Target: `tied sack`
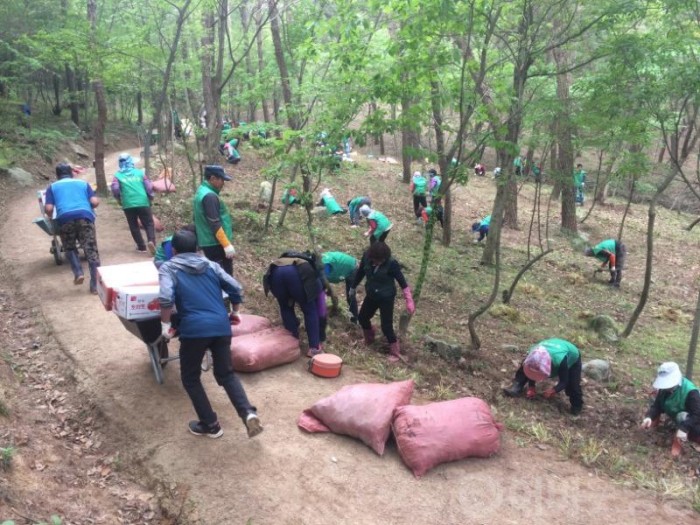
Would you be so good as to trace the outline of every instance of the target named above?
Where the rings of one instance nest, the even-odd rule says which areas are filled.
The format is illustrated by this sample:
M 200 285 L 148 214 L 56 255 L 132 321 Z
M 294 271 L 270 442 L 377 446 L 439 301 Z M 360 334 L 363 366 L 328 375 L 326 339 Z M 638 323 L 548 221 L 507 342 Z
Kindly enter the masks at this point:
M 282 327 L 277 327 L 237 337 L 231 338 L 231 356 L 234 370 L 240 372 L 256 372 L 276 366 L 292 362 L 300 357 L 299 341 Z
M 488 404 L 479 398 L 466 397 L 459 399 L 420 406 L 403 406 L 396 409 L 392 425 L 394 435 L 401 458 L 416 477 L 420 477 L 437 465 L 470 457 L 488 457 L 496 453 L 500 447 L 500 436 L 503 426 L 495 421 Z
M 272 324 L 271 321 L 264 317 L 255 315 L 245 314 L 239 314 L 241 321 L 240 323 L 231 327 L 232 337 L 237 337 L 261 331 L 270 328 Z
M 311 408 L 304 411 L 298 419 L 298 426 L 309 432 L 331 432 L 358 438 L 375 451 L 380 456 L 384 454 L 385 445 L 390 433 L 392 416 L 395 409 L 410 402 L 414 387 L 413 380 L 384 384 L 358 384 L 345 386 L 334 394 L 318 401 Z

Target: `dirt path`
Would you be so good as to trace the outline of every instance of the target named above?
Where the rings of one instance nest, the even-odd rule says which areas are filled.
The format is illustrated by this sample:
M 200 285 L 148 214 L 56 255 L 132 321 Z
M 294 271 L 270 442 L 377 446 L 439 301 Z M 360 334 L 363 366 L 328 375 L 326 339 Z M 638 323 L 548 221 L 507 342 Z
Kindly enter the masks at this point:
M 416 480 L 401 463 L 393 445 L 381 459 L 359 442 L 334 435 L 305 435 L 294 424 L 301 410 L 344 385 L 364 380 L 347 367 L 339 380 L 328 381 L 315 378 L 305 371 L 305 359 L 284 367 L 243 377 L 244 384 L 265 425 L 265 433 L 250 441 L 221 389 L 216 386 L 211 374 L 205 375 L 205 385 L 225 431 L 222 440 L 195 439 L 185 429 L 194 412 L 181 386 L 176 362 L 167 366 L 165 385 L 155 383 L 144 345 L 127 332 L 114 314 L 104 311 L 97 298 L 88 293 L 87 284 L 74 287 L 68 266 L 56 267 L 48 250 L 49 238 L 30 222 L 38 213 L 34 193 L 28 190 L 25 197 L 14 203 L 2 230 L 2 256 L 12 267 L 23 292 L 40 306 L 67 355 L 72 359 L 83 390 L 101 408 L 121 442 L 129 442 L 127 453 L 142 459 L 147 469 L 159 480 L 186 486 L 201 522 L 208 524 L 230 523 L 309 524 L 435 523 L 458 524 L 556 523 L 589 524 L 700 522 L 694 513 L 657 500 L 653 494 L 623 489 L 574 463 L 562 460 L 550 451 L 519 448 L 506 433 L 502 452 L 493 459 L 462 461 L 437 468 L 421 480 Z M 103 265 L 145 260 L 144 256 L 136 253 L 123 215 L 113 202 L 105 201 L 98 210 L 98 241 Z M 115 170 L 116 155 L 108 157 L 108 174 Z M 246 304 L 247 311 L 255 314 L 255 304 Z

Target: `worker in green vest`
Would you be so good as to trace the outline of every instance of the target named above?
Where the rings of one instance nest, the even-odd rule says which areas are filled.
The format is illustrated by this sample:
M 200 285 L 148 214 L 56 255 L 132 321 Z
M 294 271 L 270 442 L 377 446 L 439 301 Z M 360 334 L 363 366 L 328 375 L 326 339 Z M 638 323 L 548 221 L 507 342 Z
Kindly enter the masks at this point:
M 523 161 L 522 157 L 519 153 L 514 159 L 513 163 L 514 171 L 516 176 L 519 176 L 523 175 Z
M 439 205 L 441 200 L 441 188 L 442 180 L 440 176 L 434 168 L 428 169 L 429 178 L 429 190 L 431 198 L 431 206 Z
M 170 235 L 163 240 L 156 248 L 154 256 L 154 264 L 158 269 L 165 262 L 171 259 L 174 254 L 172 244 L 173 235 Z M 180 228 L 176 231 L 188 231 L 195 234 L 195 228 L 194 224 L 188 224 Z
M 320 195 L 320 200 L 317 206 L 325 206 L 326 209 L 329 215 L 333 215 L 347 213 L 347 210 L 341 207 L 331 193 L 329 188 L 324 188 Z
M 535 383 L 550 378 L 558 378 L 556 386 L 549 388 L 542 393 L 546 399 L 552 398 L 564 389 L 570 401 L 572 415 L 579 415 L 583 408 L 583 398 L 581 386 L 581 374 L 582 368 L 580 352 L 576 346 L 564 339 L 546 339 L 532 347 L 516 373 L 512 386 L 503 390 L 508 397 L 518 397 L 528 384 L 525 394 L 526 398 L 533 400 L 536 396 Z
M 233 264 L 232 260 L 235 254 L 231 216 L 225 203 L 220 199 L 219 195 L 226 181 L 232 181 L 231 177 L 225 173 L 223 167 L 216 165 L 206 165 L 204 172 L 204 179 L 194 195 L 193 204 L 194 221 L 198 245 L 208 259 L 218 263 L 229 275 L 233 275 Z
M 360 208 L 364 205 L 371 206 L 372 202 L 370 197 L 364 196 L 357 196 L 347 202 L 349 212 L 351 227 L 358 227 L 361 219 Z
M 664 414 L 671 419 L 677 428 L 673 441 L 671 452 L 674 457 L 681 454 L 683 445 L 688 439 L 700 444 L 700 391 L 691 381 L 683 376 L 677 363 L 673 362 L 666 362 L 659 366 L 653 387 L 658 391 L 654 401 L 648 410 L 641 425 L 643 429 L 648 429 L 659 425 L 661 415 Z
M 575 201 L 577 204 L 584 205 L 584 191 L 586 179 L 586 173 L 583 168 L 583 165 L 579 163 L 577 166 L 573 176 L 575 189 L 576 190 Z
M 138 252 L 155 254 L 155 230 L 151 204 L 154 197 L 152 183 L 142 170 L 134 168 L 134 159 L 127 153 L 121 153 L 118 159 L 119 169 L 115 175 L 111 184 L 111 191 L 114 197 L 121 206 L 127 219 L 130 231 Z M 145 243 L 139 227 L 139 221 L 146 231 L 147 243 Z
M 326 252 L 322 254 L 322 259 L 325 277 L 329 283 L 337 284 L 344 281 L 346 289 L 346 299 L 351 316 L 350 321 L 355 324 L 357 323 L 358 311 L 356 296 L 350 294 L 350 288 L 352 287 L 359 263 L 354 257 L 342 252 Z
M 610 273 L 610 277 L 609 284 L 619 289 L 622 276 L 622 272 L 626 254 L 626 248 L 624 244 L 614 239 L 608 239 L 601 242 L 597 245 L 591 248 L 586 248 L 584 254 L 595 258 L 602 262 L 601 270 L 607 266 Z
M 413 197 L 414 214 L 419 224 L 422 224 L 421 211 L 421 205 L 423 208 L 427 207 L 427 198 L 426 198 L 428 186 L 428 181 L 424 175 L 419 171 L 414 172 L 410 186 L 410 190 Z
M 367 205 L 362 205 L 360 208 L 361 215 L 367 219 L 369 226 L 368 230 L 364 234 L 364 236 L 369 237 L 371 244 L 377 241 L 385 241 L 393 225 L 385 215 L 371 208 Z

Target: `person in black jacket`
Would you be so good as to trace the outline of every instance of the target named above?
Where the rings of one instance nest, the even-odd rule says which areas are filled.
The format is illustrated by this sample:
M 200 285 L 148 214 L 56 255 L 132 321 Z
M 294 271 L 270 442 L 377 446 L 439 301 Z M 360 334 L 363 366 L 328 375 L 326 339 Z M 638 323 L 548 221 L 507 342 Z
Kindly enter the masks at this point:
M 349 291 L 349 296 L 355 297 L 357 287 L 366 276 L 366 282 L 365 286 L 366 294 L 358 315 L 358 321 L 363 330 L 365 343 L 369 345 L 373 343 L 375 338 L 375 331 L 371 324 L 371 320 L 378 309 L 380 312 L 381 328 L 390 345 L 389 362 L 396 362 L 402 359 L 399 343 L 393 328 L 393 313 L 396 294 L 396 289 L 394 281 L 398 282 L 403 291 L 408 313 L 412 314 L 416 311 L 411 290 L 401 271 L 399 263 L 391 257 L 391 251 L 388 245 L 382 241 L 376 241 L 364 253 L 353 283 Z

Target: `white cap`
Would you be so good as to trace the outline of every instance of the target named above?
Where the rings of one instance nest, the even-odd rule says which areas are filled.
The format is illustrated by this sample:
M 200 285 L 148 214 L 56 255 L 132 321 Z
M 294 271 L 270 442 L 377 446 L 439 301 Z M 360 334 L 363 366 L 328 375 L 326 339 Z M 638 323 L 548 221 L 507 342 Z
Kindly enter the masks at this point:
M 413 173 L 413 177 L 420 177 L 422 175 L 420 171 L 416 171 Z
M 654 389 L 669 389 L 680 385 L 683 377 L 678 364 L 674 362 L 665 362 L 660 365 L 657 372 L 657 376 L 653 384 Z
M 371 212 L 371 208 L 367 205 L 366 204 L 361 206 L 359 212 L 360 210 L 361 215 L 365 217 L 368 217 Z

